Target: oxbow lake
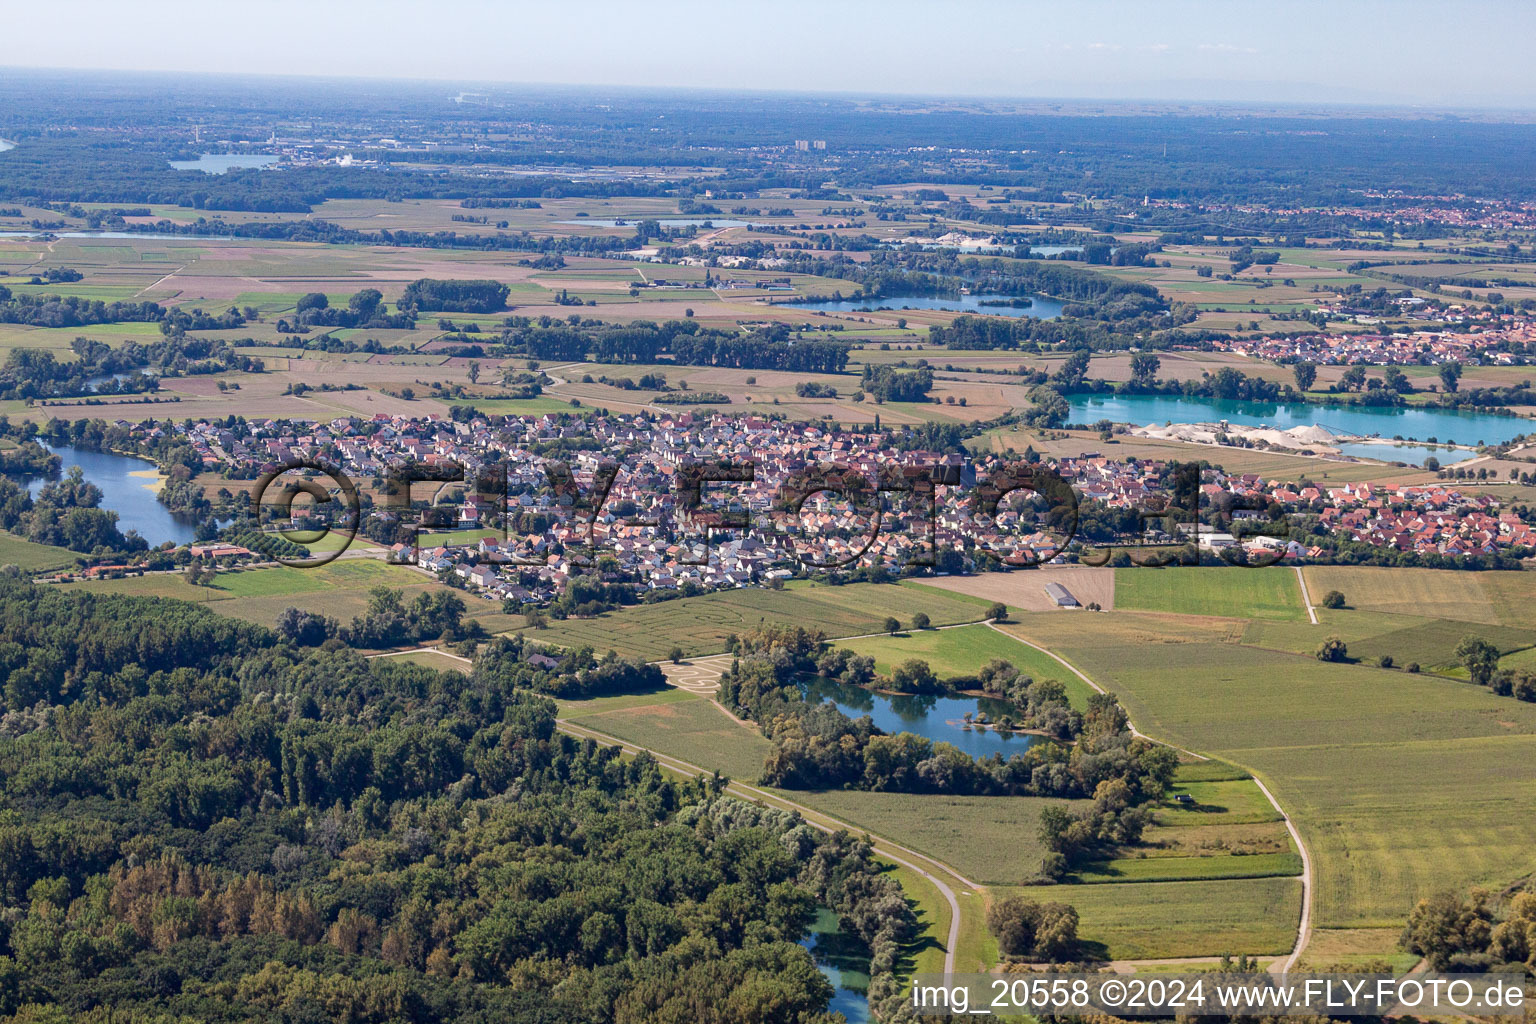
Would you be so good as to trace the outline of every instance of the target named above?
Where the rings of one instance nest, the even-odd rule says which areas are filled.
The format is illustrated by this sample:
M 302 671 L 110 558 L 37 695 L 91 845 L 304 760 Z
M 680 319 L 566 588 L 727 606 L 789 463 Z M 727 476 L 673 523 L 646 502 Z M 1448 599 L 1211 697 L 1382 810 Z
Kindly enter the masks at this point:
M 1236 425 L 1282 429 L 1316 424 L 1338 434 L 1379 437 L 1383 443 L 1344 443 L 1337 445 L 1344 453 L 1359 457 L 1419 464 L 1432 455 L 1445 465 L 1470 458 L 1476 453 L 1442 446 L 1453 441 L 1465 445 L 1501 443 L 1523 433 L 1536 432 L 1536 422 L 1524 417 L 1501 416 L 1479 412 L 1411 407 L 1332 406 L 1301 403 L 1272 403 L 1146 395 L 1129 396 L 1078 394 L 1066 396 L 1071 406 L 1070 422 L 1090 424 L 1102 420 L 1145 426 L 1171 423 L 1209 423 L 1225 421 Z M 1418 444 L 1393 442 L 1396 436 Z
M 785 308 L 837 312 L 853 312 L 875 310 L 899 311 L 904 308 L 924 310 L 939 310 L 998 316 L 1055 319 L 1061 315 L 1063 303 L 1041 296 L 1020 296 L 1033 300 L 1029 306 L 985 305 L 986 302 L 1007 302 L 1012 296 L 970 294 L 952 297 L 912 296 L 883 296 L 873 299 L 829 299 L 801 302 L 775 304 Z
M 948 742 L 973 757 L 981 758 L 996 753 L 1006 758 L 1014 754 L 1021 754 L 1042 737 L 1034 734 L 1018 733 L 1004 734 L 990 728 L 966 727 L 963 715 L 985 713 L 993 723 L 1006 714 L 1018 719 L 1021 715 L 1019 709 L 1006 702 L 993 699 L 961 696 L 889 695 L 821 678 L 813 678 L 803 684 L 807 700 L 831 702 L 852 719 L 868 715 L 882 731 L 892 734 L 904 731 L 925 737 L 935 742 Z
M 269 154 L 255 154 L 225 153 L 223 154 L 202 154 L 196 160 L 184 161 L 169 161 L 171 167 L 178 170 L 195 170 L 210 174 L 224 174 L 234 169 L 257 168 L 271 166 L 280 160 L 280 156 Z
M 818 908 L 817 916 L 809 931 L 799 944 L 810 951 L 819 969 L 835 989 L 829 1007 L 830 1011 L 843 1013 L 849 1024 L 866 1024 L 870 1019 L 868 1002 L 869 958 L 858 939 L 841 932 L 838 917 L 827 908 Z
M 125 533 L 133 528 L 153 547 L 169 540 L 181 545 L 195 540 L 195 522 L 189 518 L 178 517 L 157 500 L 160 484 L 158 470 L 154 463 L 143 459 L 109 453 L 80 450 L 73 447 L 48 445 L 49 450 L 59 455 L 63 461 L 61 473 L 67 474 L 71 466 L 80 465 L 86 481 L 95 485 L 103 492 L 101 507 L 118 513 L 118 529 Z M 38 477 L 29 483 L 28 490 L 34 497 L 50 479 Z

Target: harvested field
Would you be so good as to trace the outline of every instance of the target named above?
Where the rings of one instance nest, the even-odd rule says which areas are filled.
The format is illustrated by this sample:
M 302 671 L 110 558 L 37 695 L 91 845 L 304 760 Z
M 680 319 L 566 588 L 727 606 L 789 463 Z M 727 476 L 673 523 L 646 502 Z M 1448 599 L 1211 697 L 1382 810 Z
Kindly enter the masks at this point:
M 1084 607 L 1095 602 L 1105 609 L 1113 609 L 1115 594 L 1115 570 L 1105 567 L 1049 565 L 1038 569 L 1022 570 L 1006 573 L 989 573 L 971 576 L 937 577 L 920 581 L 923 585 L 990 600 L 1002 601 L 1013 611 L 1048 611 L 1059 610 L 1057 605 L 1045 592 L 1046 583 L 1061 583 Z

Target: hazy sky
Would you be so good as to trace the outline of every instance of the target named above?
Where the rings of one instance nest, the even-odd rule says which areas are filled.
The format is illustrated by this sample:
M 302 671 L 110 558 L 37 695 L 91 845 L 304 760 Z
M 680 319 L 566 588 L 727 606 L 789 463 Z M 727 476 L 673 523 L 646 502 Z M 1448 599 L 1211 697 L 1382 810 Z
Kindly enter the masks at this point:
M 1011 0 L 710 0 L 548 0 L 544 2 L 296 0 L 2 0 L 0 22 L 13 44 L 0 51 L 0 65 L 336 75 L 489 81 L 961 95 L 1298 101 L 1536 108 L 1535 5 L 1526 0 L 1326 0 Z

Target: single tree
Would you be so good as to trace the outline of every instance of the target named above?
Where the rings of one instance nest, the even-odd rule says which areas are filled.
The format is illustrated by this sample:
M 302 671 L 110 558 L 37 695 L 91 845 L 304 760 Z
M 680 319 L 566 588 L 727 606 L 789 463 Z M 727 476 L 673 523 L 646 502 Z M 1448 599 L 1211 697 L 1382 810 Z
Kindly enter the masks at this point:
M 916 630 L 925 630 L 929 628 L 931 620 L 929 616 L 923 612 L 918 612 L 914 614 L 912 621 L 912 627 Z
M 1462 370 L 1461 363 L 1452 361 L 1440 365 L 1438 372 L 1445 390 L 1453 393 L 1457 391 Z
M 1075 955 L 1078 943 L 1077 935 L 1078 915 L 1074 908 L 1064 903 L 1036 903 L 1019 895 L 995 902 L 987 914 L 987 925 L 998 941 L 999 949 L 1005 956 L 1050 962 L 1061 962 Z
M 939 688 L 938 680 L 928 663 L 919 659 L 909 659 L 894 669 L 891 678 L 891 689 L 904 693 L 924 693 L 931 692 Z
M 1346 605 L 1346 599 L 1344 594 L 1337 590 L 1330 590 L 1324 596 L 1322 602 L 1322 607 L 1329 609 L 1343 609 Z
M 1317 660 L 1325 662 L 1344 662 L 1347 658 L 1347 645 L 1338 637 L 1334 636 L 1326 639 L 1319 647 L 1316 652 Z
M 1309 362 L 1299 362 L 1292 368 L 1298 390 L 1309 391 L 1317 379 L 1317 369 L 1315 365 Z
M 1008 608 L 1003 602 L 995 602 L 989 607 L 986 618 L 994 622 L 1001 622 L 1006 620 L 1008 613 Z
M 899 620 L 894 617 L 887 617 L 884 621 L 884 631 L 889 634 L 895 634 L 900 632 L 901 626 Z
M 1461 639 L 1454 651 L 1454 655 L 1468 671 L 1472 682 L 1481 685 L 1487 685 L 1498 663 L 1499 655 L 1498 649 L 1484 638 L 1474 635 L 1467 635 Z

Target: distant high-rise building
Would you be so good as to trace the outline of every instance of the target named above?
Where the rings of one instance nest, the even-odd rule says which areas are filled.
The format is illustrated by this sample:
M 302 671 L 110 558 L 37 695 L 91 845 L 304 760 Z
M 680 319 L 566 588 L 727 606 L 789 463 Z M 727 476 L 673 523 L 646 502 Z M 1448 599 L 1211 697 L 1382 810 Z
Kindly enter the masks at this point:
M 808 151 L 810 148 L 810 142 L 807 140 L 795 140 L 795 149 L 799 151 Z
M 824 150 L 827 148 L 827 144 L 825 140 L 815 140 L 812 144 L 812 148 L 819 150 Z

